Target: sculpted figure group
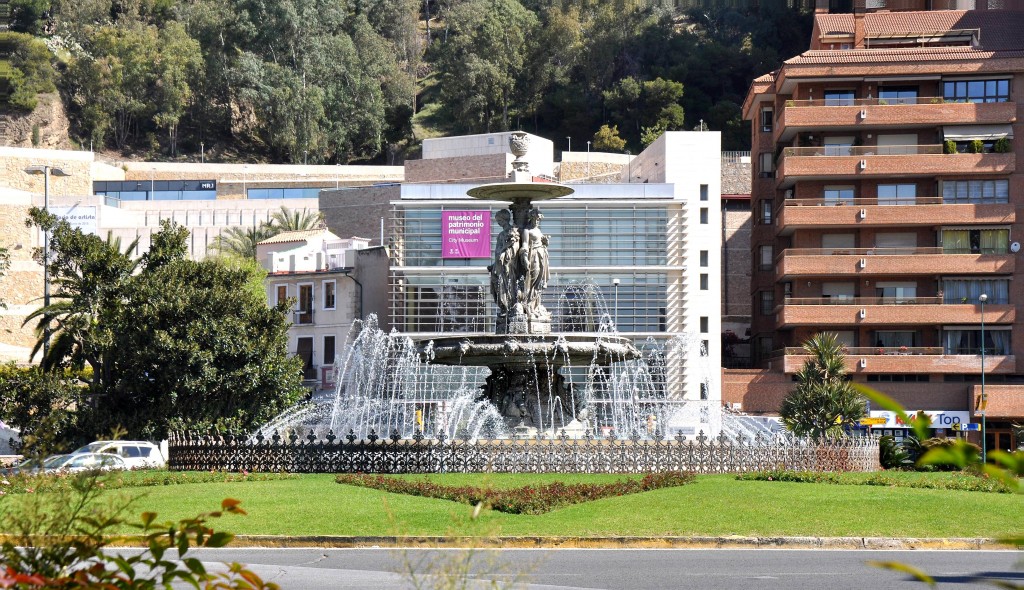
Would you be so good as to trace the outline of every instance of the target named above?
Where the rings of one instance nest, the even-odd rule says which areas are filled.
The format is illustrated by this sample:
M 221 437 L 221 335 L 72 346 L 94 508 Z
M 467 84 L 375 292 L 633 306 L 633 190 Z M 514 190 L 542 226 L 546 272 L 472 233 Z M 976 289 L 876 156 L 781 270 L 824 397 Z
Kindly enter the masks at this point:
M 546 288 L 549 274 L 548 237 L 541 232 L 539 223 L 543 216 L 537 208 L 530 208 L 527 214 L 525 227 L 520 228 L 515 225 L 512 212 L 506 208 L 495 213 L 495 221 L 502 229 L 495 242 L 493 262 L 488 268 L 491 278 L 491 291 L 499 310 L 499 316 L 507 319 L 522 318 L 527 321 L 531 318 L 546 316 L 547 312 L 541 303 L 542 292 Z

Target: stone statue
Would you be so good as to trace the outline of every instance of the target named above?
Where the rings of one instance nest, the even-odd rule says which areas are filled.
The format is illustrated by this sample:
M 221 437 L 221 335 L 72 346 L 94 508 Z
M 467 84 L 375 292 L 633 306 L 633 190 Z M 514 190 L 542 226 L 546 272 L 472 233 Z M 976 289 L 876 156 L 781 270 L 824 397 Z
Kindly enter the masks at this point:
M 547 314 L 541 303 L 541 296 L 549 278 L 549 272 L 548 237 L 543 235 L 539 227 L 539 223 L 543 216 L 538 209 L 532 208 L 528 214 L 528 226 L 522 230 L 521 243 L 519 253 L 519 263 L 523 271 L 524 285 L 523 291 L 520 295 L 520 300 L 526 313 L 532 316 L 536 313 Z
M 493 263 L 487 267 L 490 274 L 491 290 L 493 298 L 499 309 L 499 315 L 508 315 L 517 302 L 517 278 L 519 271 L 518 255 L 520 248 L 520 234 L 518 229 L 513 225 L 511 212 L 506 208 L 495 213 L 495 220 L 502 229 L 496 239 L 494 252 Z

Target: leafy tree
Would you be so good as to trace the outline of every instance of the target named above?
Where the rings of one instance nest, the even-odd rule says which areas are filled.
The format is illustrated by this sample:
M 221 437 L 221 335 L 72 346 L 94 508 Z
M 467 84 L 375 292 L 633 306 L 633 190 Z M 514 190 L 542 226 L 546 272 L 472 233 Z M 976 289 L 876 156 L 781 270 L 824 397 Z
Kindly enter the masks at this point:
M 268 307 L 264 293 L 254 294 L 249 287 L 252 279 L 248 269 L 225 265 L 215 258 L 200 262 L 179 259 L 138 275 L 112 323 L 118 328 L 111 348 L 117 359 L 117 375 L 112 387 L 98 401 L 97 415 L 101 431 L 120 424 L 133 436 L 162 439 L 173 426 L 249 429 L 265 422 L 300 399 L 304 392 L 301 383 L 301 359 L 288 353 L 286 309 Z
M 225 264 L 215 259 L 199 262 L 186 259 L 187 230 L 167 221 L 153 237 L 151 250 L 139 260 L 131 257 L 134 245 L 122 252 L 118 242 L 87 235 L 37 208 L 30 213 L 33 224 L 51 229 L 51 273 L 55 302 L 30 314 L 29 320 L 39 320 L 40 347 L 52 322 L 54 339 L 41 367 L 49 374 L 60 375 L 62 367 L 91 367 L 85 378 L 92 404 L 77 404 L 78 430 L 97 433 L 123 426 L 132 437 L 156 438 L 165 436 L 172 424 L 182 424 L 249 428 L 270 418 L 295 401 L 301 395 L 301 361 L 288 353 L 286 309 L 267 307 L 264 291 L 253 286 L 266 275 L 252 264 Z
M 779 412 L 788 429 L 801 436 L 809 436 L 816 439 L 841 435 L 845 429 L 856 425 L 866 412 L 865 400 L 846 377 L 845 359 L 836 335 L 831 333 L 818 333 L 804 344 L 805 351 L 811 357 L 797 373 L 797 387 L 783 399 Z
M 436 64 L 440 85 L 442 106 L 454 127 L 460 132 L 483 132 L 509 129 L 517 102 L 520 77 L 526 76 L 526 57 L 528 44 L 538 25 L 538 18 L 515 0 L 468 0 L 454 8 L 447 19 L 451 32 L 440 50 Z
M 51 6 L 51 0 L 11 0 L 9 4 L 10 16 L 10 27 L 13 31 L 37 35 L 42 33 L 45 23 L 45 17 Z
M 0 61 L 0 106 L 26 111 L 32 111 L 37 105 L 36 94 L 55 91 L 55 72 L 51 62 L 52 56 L 44 43 L 28 34 L 12 32 L 0 32 L 0 55 L 5 56 Z
M 610 127 L 607 125 L 602 125 L 600 129 L 594 135 L 593 144 L 594 150 L 618 152 L 625 148 L 626 144 L 625 140 L 619 137 L 618 126 L 614 125 Z
M 79 411 L 87 400 L 87 390 L 70 374 L 63 372 L 47 372 L 36 366 L 21 368 L 12 363 L 0 366 L 0 418 L 19 429 L 23 454 L 32 454 L 35 448 L 48 454 L 64 448 L 60 441 L 81 443 L 86 412 Z

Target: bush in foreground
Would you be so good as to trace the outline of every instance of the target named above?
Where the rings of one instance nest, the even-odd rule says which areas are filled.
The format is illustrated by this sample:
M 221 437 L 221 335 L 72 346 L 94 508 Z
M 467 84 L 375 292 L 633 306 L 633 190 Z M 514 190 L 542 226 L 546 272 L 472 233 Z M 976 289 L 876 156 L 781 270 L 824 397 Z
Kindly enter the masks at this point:
M 559 482 L 535 486 L 530 485 L 517 488 L 503 489 L 475 486 L 450 486 L 434 483 L 428 480 L 410 480 L 378 475 L 354 474 L 342 474 L 337 476 L 336 483 L 371 488 L 389 492 L 441 499 L 474 505 L 481 503 L 501 512 L 532 515 L 541 514 L 560 507 L 599 499 L 649 491 L 692 483 L 696 477 L 690 473 L 674 472 L 650 473 L 639 479 L 625 479 L 606 484 L 566 484 Z
M 820 483 L 842 485 L 865 485 L 909 488 L 1002 493 L 1012 493 L 1015 491 L 999 479 L 965 473 L 954 473 L 938 475 L 930 477 L 902 477 L 884 473 L 853 473 L 798 471 L 778 469 L 738 474 L 736 478 L 742 481 L 774 481 L 804 483 Z

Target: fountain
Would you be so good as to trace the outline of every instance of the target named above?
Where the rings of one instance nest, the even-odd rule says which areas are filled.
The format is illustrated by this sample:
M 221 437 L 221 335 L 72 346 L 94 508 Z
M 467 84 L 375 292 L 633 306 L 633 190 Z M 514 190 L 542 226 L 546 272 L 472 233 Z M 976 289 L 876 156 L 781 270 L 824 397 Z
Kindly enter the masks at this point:
M 732 434 L 772 433 L 755 422 L 734 420 L 709 400 L 676 400 L 667 392 L 667 356 L 699 355 L 694 364 L 707 392 L 713 387 L 709 376 L 718 368 L 701 366 L 701 344 L 695 335 L 680 334 L 659 345 L 651 338 L 639 348 L 628 338 L 619 335 L 594 285 L 574 285 L 569 291 L 573 300 L 559 301 L 559 308 L 577 306 L 587 312 L 588 333 L 573 332 L 572 314 L 556 322 L 541 300 L 549 282 L 548 238 L 541 230 L 543 215 L 535 203 L 572 194 L 573 188 L 554 183 L 532 182 L 524 157 L 528 149 L 526 133 L 513 133 L 509 146 L 515 157 L 511 182 L 483 185 L 467 191 L 472 198 L 510 203 L 493 216 L 501 229 L 495 240 L 489 272 L 490 294 L 497 309 L 493 335 L 444 337 L 417 341 L 395 332 L 385 333 L 371 317 L 354 325 L 338 362 L 337 390 L 332 398 L 285 414 L 261 429 L 263 437 L 275 432 L 352 433 L 358 440 L 374 435 L 487 438 L 513 438 L 611 436 L 650 438 L 678 435 L 717 434 L 724 429 Z

